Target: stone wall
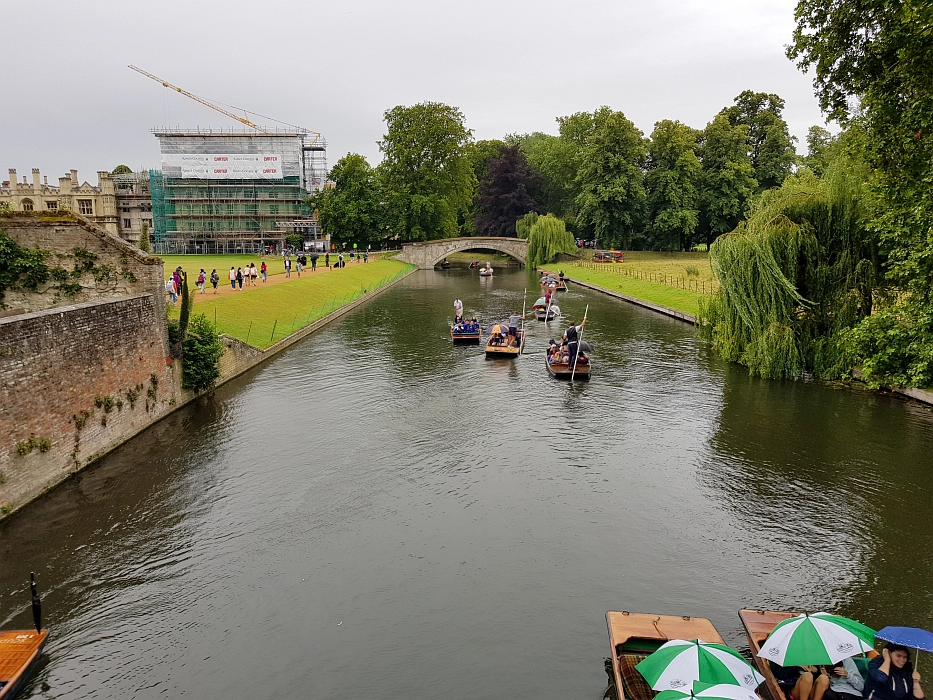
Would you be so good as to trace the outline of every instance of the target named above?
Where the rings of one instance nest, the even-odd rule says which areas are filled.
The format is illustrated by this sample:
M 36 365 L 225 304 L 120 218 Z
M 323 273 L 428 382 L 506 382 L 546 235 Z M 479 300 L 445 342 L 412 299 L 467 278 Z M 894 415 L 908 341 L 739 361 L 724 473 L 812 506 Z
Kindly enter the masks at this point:
M 50 279 L 38 292 L 7 290 L 4 301 L 8 311 L 4 314 L 36 312 L 55 307 L 70 306 L 84 302 L 138 294 L 162 295 L 164 287 L 162 260 L 150 256 L 116 236 L 77 216 L 63 215 L 57 219 L 18 217 L 0 217 L 0 228 L 22 247 L 50 251 L 44 262 L 51 268 L 60 268 L 69 273 L 64 283 L 80 285 L 80 290 L 63 291 L 62 282 Z M 83 265 L 87 268 L 79 275 L 73 274 L 74 270 Z M 84 251 L 91 255 L 80 253 L 76 257 L 75 250 Z
M 191 397 L 180 389 L 180 366 L 169 358 L 164 301 L 161 293 L 118 297 L 0 319 L 0 463 L 0 516 L 17 508 L 152 424 Z

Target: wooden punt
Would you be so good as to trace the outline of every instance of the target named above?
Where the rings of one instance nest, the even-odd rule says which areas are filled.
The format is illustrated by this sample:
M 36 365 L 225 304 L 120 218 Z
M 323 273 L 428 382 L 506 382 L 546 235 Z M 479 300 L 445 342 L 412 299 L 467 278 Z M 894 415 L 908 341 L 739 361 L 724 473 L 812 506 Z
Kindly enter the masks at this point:
M 0 700 L 10 700 L 22 687 L 31 670 L 38 660 L 45 644 L 48 634 L 48 630 L 14 630 L 10 631 L 0 631 Z
M 518 344 L 511 347 L 504 345 L 494 345 L 490 344 L 492 337 L 488 338 L 485 350 L 485 357 L 491 359 L 509 359 L 514 358 L 521 354 L 524 344 L 524 333 L 522 329 L 518 329 Z
M 546 353 L 545 359 L 547 370 L 552 377 L 559 379 L 571 379 L 571 375 L 576 380 L 586 380 L 590 379 L 591 365 L 588 361 L 585 365 L 578 361 L 575 372 L 572 364 L 553 364 L 549 362 Z
M 536 320 L 541 321 L 546 321 L 554 320 L 557 316 L 558 309 L 553 306 L 549 309 L 535 309 L 535 314 Z
M 616 700 L 650 700 L 657 694 L 634 667 L 642 660 L 659 648 L 663 643 L 672 639 L 699 640 L 706 642 L 724 644 L 723 640 L 711 622 L 704 618 L 609 611 L 606 615 L 611 651 L 610 658 L 606 665 L 606 671 L 609 676 L 610 687 Z
M 749 647 L 755 665 L 763 676 L 770 700 L 785 700 L 785 697 L 773 673 L 767 660 L 757 656 L 763 643 L 776 625 L 785 620 L 799 615 L 799 612 L 750 610 L 744 608 L 738 612 L 746 633 Z
M 560 280 L 557 285 L 553 288 L 555 292 L 558 292 L 567 291 L 568 289 L 565 281 L 561 280 Z
M 454 344 L 479 344 L 481 336 L 481 330 L 474 332 L 467 333 L 465 332 L 455 332 L 453 326 L 450 326 L 450 332 L 451 338 Z
M 488 270 L 484 268 L 479 270 L 479 276 L 485 277 L 492 276 L 494 271 L 490 269 Z

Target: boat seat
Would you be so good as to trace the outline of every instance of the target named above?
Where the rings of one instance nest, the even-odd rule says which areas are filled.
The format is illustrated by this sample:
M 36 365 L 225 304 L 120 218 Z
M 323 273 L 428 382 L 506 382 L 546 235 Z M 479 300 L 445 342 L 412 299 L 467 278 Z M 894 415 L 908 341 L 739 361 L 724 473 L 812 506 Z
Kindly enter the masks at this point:
M 652 700 L 658 692 L 653 690 L 645 679 L 635 667 L 638 663 L 647 658 L 648 654 L 630 653 L 622 652 L 619 656 L 619 667 L 624 689 L 624 696 L 626 700 Z

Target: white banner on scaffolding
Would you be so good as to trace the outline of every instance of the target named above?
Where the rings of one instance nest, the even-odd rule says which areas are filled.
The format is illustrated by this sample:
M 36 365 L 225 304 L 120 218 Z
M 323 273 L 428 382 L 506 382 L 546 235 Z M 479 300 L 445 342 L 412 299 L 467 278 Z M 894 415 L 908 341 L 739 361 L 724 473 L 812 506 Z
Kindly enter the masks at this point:
M 279 180 L 283 178 L 281 156 L 277 154 L 162 154 L 162 171 L 168 176 L 195 179 L 256 179 Z M 172 171 L 177 172 L 180 168 L 180 175 L 175 175 Z

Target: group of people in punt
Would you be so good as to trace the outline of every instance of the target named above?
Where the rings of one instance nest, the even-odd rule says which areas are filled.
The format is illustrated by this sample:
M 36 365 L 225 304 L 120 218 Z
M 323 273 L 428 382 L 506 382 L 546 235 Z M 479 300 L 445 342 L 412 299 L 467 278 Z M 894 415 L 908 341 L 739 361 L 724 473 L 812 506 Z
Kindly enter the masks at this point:
M 548 357 L 548 363 L 554 365 L 567 365 L 572 367 L 576 364 L 586 364 L 588 360 L 580 348 L 580 334 L 586 323 L 585 319 L 578 325 L 570 324 L 559 342 L 553 339 L 549 340 Z
M 456 334 L 470 334 L 480 332 L 480 325 L 476 318 L 466 319 L 463 318 L 463 307 L 461 299 L 457 298 L 454 302 L 455 317 L 452 331 Z
M 489 341 L 491 345 L 501 345 L 507 347 L 514 347 L 520 345 L 519 330 L 523 320 L 523 315 L 517 311 L 513 311 L 506 324 L 497 324 L 492 327 Z M 507 329 L 503 332 L 503 326 Z
M 885 700 L 921 700 L 925 697 L 919 672 L 913 668 L 908 647 L 889 642 L 879 655 L 869 662 L 867 681 L 862 675 L 852 658 L 846 658 L 832 666 L 794 666 L 782 667 L 772 663 L 774 675 L 785 695 L 792 700 Z

